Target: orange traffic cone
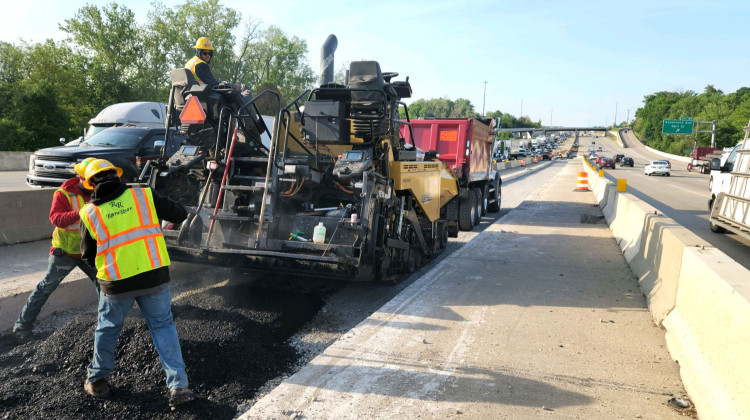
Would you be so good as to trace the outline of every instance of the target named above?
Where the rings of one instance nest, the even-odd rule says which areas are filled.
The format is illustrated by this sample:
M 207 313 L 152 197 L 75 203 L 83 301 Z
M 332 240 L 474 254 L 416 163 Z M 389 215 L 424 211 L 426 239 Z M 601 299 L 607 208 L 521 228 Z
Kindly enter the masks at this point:
M 525 167 L 526 166 L 525 164 L 525 160 L 522 159 L 521 162 L 521 167 Z
M 538 159 L 535 155 L 534 159 L 534 163 L 538 163 Z
M 578 174 L 576 191 L 587 191 L 588 189 L 588 176 L 587 172 L 583 171 L 585 172 L 579 172 Z

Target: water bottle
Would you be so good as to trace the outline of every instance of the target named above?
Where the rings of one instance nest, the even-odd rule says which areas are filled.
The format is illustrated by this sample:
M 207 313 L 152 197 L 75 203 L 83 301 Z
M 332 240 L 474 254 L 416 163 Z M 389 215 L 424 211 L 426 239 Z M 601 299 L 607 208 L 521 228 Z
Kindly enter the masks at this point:
M 325 243 L 326 228 L 323 224 L 323 222 L 319 222 L 319 224 L 314 228 L 313 237 L 313 242 L 317 244 L 321 244 Z

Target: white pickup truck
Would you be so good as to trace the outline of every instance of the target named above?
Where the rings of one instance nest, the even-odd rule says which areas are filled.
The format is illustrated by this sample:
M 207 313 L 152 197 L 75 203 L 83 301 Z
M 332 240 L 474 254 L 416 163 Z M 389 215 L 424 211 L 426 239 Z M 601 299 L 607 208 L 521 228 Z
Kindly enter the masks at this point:
M 711 212 L 709 220 L 711 231 L 718 233 L 722 233 L 728 230 L 750 240 L 750 121 L 745 129 L 744 139 L 730 152 L 719 158 L 712 159 L 710 163 L 711 173 L 711 198 L 709 202 L 709 208 Z

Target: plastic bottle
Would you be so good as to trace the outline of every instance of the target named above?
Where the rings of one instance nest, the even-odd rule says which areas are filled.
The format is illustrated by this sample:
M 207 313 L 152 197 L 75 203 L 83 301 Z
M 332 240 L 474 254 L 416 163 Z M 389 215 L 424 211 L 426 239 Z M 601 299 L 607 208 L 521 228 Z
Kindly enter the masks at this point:
M 317 244 L 321 244 L 325 243 L 326 228 L 323 224 L 323 222 L 319 222 L 319 224 L 314 228 L 313 237 L 313 242 Z

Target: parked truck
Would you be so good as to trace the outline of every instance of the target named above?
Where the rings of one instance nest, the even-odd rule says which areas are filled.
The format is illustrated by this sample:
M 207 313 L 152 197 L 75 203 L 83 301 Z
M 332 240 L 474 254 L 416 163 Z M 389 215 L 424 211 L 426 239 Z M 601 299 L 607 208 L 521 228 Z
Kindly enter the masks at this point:
M 710 163 L 711 159 L 719 157 L 721 152 L 721 149 L 715 147 L 695 146 L 691 154 L 689 163 L 687 165 L 687 170 L 690 171 L 697 168 L 702 174 L 710 172 Z M 716 156 L 717 151 L 720 154 Z
M 459 181 L 458 229 L 466 231 L 471 230 L 487 212 L 499 212 L 501 202 L 501 180 L 492 163 L 493 131 L 494 119 L 469 119 L 413 120 L 410 126 L 402 126 L 401 131 L 402 137 L 408 138 L 409 132 L 413 133 L 414 143 L 417 148 L 426 151 L 433 151 L 441 161 L 445 163 Z M 453 231 L 455 226 L 448 225 Z
M 709 202 L 710 216 L 709 220 L 711 231 L 718 233 L 730 231 L 750 241 L 750 120 L 745 128 L 745 138 L 730 152 L 719 158 L 712 159 L 710 163 L 712 181 L 711 185 L 712 191 L 711 198 Z

